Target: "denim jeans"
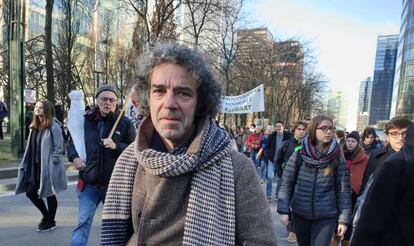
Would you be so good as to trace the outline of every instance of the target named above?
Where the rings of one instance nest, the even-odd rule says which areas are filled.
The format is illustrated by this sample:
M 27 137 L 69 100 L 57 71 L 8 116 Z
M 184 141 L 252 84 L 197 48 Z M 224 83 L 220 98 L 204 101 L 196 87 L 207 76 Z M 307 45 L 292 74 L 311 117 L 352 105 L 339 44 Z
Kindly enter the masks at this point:
M 272 197 L 272 193 L 273 181 L 275 168 L 273 162 L 270 160 L 268 160 L 267 163 L 267 175 L 266 190 L 266 194 L 267 198 L 271 198 Z
M 260 167 L 260 160 L 256 160 L 256 157 L 258 153 L 258 150 L 252 150 L 250 153 L 250 157 L 252 160 L 256 168 L 259 167 Z
M 90 185 L 86 185 L 85 189 L 81 192 L 77 192 L 79 201 L 79 222 L 72 234 L 71 246 L 82 246 L 87 245 L 87 243 L 95 212 L 100 203 L 104 203 L 106 193 L 106 189 L 101 189 Z
M 262 181 L 266 180 L 267 174 L 266 174 L 268 162 L 267 160 L 263 160 L 262 158 L 261 162 L 260 171 L 260 176 L 261 180 L 264 180 Z

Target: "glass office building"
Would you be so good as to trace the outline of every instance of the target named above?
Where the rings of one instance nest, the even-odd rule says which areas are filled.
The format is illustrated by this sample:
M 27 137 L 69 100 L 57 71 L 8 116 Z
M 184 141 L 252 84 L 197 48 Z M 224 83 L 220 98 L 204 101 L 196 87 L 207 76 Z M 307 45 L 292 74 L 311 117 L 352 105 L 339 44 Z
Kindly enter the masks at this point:
M 378 121 L 390 119 L 390 113 L 392 100 L 394 79 L 399 35 L 380 35 L 377 39 L 377 45 L 375 63 L 375 67 L 372 86 L 371 107 L 370 105 L 369 124 L 374 126 Z
M 394 87 L 392 105 L 391 116 L 403 116 L 414 120 L 414 7 L 413 0 L 403 0 L 403 9 L 401 17 L 401 21 L 400 36 L 398 50 Z

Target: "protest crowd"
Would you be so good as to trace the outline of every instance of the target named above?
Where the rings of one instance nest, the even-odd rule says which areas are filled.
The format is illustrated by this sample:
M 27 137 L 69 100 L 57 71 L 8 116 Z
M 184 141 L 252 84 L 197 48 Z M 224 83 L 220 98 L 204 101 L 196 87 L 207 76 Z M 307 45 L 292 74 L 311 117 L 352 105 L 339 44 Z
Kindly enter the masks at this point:
M 120 96 L 115 87 L 109 84 L 100 86 L 95 93 L 96 107 L 85 109 L 83 95 L 71 94 L 72 103 L 68 116 L 67 132 L 63 127 L 52 104 L 46 100 L 36 101 L 28 133 L 28 141 L 19 170 L 16 194 L 24 193 L 42 216 L 36 230 L 40 232 L 47 232 L 59 226 L 55 219 L 59 193 L 68 189 L 63 162 L 64 154 L 79 173 L 76 189 L 78 200 L 78 224 L 74 226 L 70 245 L 87 245 L 95 212 L 99 204 L 103 204 L 102 220 L 101 245 L 278 245 L 273 223 L 277 219 L 286 229 L 287 241 L 302 246 L 357 245 L 414 245 L 414 125 L 410 120 L 399 117 L 391 118 L 384 127 L 385 139 L 380 139 L 373 128 L 367 128 L 362 132 L 354 131 L 346 132 L 336 128 L 334 120 L 324 115 L 318 115 L 289 124 L 280 120 L 264 125 L 263 121 L 254 122 L 248 126 L 228 126 L 217 121 L 222 93 L 219 82 L 215 79 L 205 59 L 195 50 L 173 43 L 160 43 L 142 54 L 138 62 L 135 76 L 138 83 L 131 89 L 133 99 L 141 103 L 140 110 L 145 117 L 137 125 L 124 115 L 126 107 L 119 107 Z M 270 205 L 277 206 L 278 218 L 271 216 Z M 0 101 L 0 124 L 4 117 L 1 110 L 7 110 L 6 105 Z

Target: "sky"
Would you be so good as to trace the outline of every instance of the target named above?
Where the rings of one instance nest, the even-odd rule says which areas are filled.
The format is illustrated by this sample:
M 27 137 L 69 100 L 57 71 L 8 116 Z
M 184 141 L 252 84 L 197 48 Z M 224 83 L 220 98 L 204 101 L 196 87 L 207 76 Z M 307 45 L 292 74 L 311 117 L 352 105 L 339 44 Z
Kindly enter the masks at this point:
M 305 42 L 309 42 L 317 61 L 316 70 L 324 75 L 329 84 L 330 90 L 344 91 L 348 109 L 347 131 L 356 129 L 356 122 L 359 88 L 360 82 L 368 77 L 373 78 L 377 35 L 399 34 L 402 5 L 402 0 L 277 0 L 255 0 L 249 4 L 249 16 L 257 27 L 266 27 L 279 39 L 288 39 L 294 37 L 298 37 Z

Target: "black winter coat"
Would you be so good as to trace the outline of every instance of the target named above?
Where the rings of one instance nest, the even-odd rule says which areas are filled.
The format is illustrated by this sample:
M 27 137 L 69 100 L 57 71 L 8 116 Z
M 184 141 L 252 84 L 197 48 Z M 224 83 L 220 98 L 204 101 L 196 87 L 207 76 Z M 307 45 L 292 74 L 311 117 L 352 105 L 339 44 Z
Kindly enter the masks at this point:
M 302 144 L 295 139 L 296 138 L 292 138 L 283 142 L 282 143 L 275 157 L 275 160 L 274 165 L 276 166 L 277 174 L 280 178 L 282 176 L 284 163 L 288 163 L 287 162 L 293 153 L 296 147 Z
M 360 194 L 362 194 L 368 181 L 370 176 L 375 172 L 382 163 L 390 154 L 395 153 L 395 152 L 389 144 L 388 146 L 387 146 L 383 149 L 379 149 L 373 152 L 369 157 L 367 165 L 363 178 L 360 191 Z
M 98 122 L 100 115 L 99 110 L 95 110 L 85 115 L 85 121 L 84 125 L 85 133 L 85 143 L 87 159 L 86 162 L 86 166 L 91 165 L 100 165 L 98 180 L 97 183 L 93 183 L 92 185 L 107 187 L 116 161 L 119 156 L 123 151 L 135 138 L 136 132 L 135 128 L 128 118 L 124 116 L 121 118 L 112 138 L 116 145 L 116 150 L 107 149 L 101 144 L 101 139 L 98 127 Z M 104 138 L 107 138 L 116 120 L 117 114 L 109 114 L 104 121 L 106 130 L 104 134 Z M 70 140 L 67 147 L 67 152 L 68 160 L 72 162 L 75 158 L 79 157 L 71 139 Z M 84 171 L 80 171 L 79 174 L 83 179 Z
M 392 245 L 405 246 L 414 245 L 414 228 L 413 224 L 414 218 L 414 195 L 413 191 L 414 187 L 414 163 L 405 163 L 403 151 L 411 151 L 412 156 L 412 148 L 405 147 L 400 151 L 388 156 L 381 165 L 375 174 L 374 179 L 361 211 L 361 215 L 355 230 L 351 244 L 353 246 L 385 246 Z M 403 199 L 408 193 L 409 200 Z M 410 181 L 404 184 L 408 180 Z
M 295 180 L 296 168 L 296 159 L 299 152 L 294 152 L 285 167 L 282 177 L 281 186 L 278 197 L 278 212 L 281 214 L 289 214 L 291 208 L 292 212 L 306 219 L 310 219 L 314 220 L 332 218 L 338 218 L 338 223 L 347 224 L 350 222 L 351 210 L 351 190 L 348 171 L 345 162 L 342 157 L 335 171 L 330 172 L 326 177 L 324 174 L 324 169 L 315 168 L 310 166 L 303 160 L 298 173 L 297 180 Z
M 269 137 L 269 159 L 275 162 L 276 152 L 276 140 L 277 132 L 273 132 Z M 283 136 L 281 143 L 284 143 L 282 142 L 288 140 L 291 138 L 291 134 L 288 132 L 284 131 Z

